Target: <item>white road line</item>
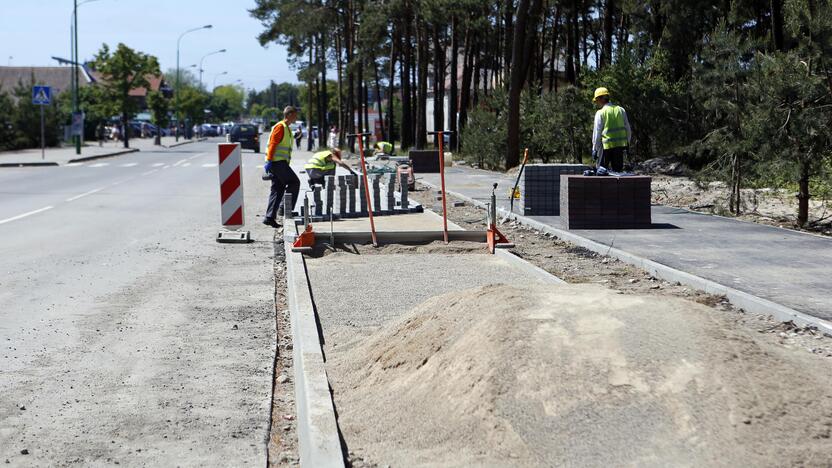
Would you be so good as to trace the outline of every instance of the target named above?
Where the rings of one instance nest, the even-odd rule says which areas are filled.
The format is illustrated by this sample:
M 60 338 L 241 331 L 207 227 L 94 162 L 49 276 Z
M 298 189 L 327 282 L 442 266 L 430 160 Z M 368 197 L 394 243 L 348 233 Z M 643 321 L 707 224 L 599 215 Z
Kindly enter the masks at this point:
M 49 206 L 42 208 L 25 213 L 6 219 L 0 220 L 0 225 L 6 223 L 24 218 L 35 214 L 49 210 L 55 207 L 52 206 Z
M 188 159 L 183 159 L 178 161 L 171 166 L 176 167 L 185 162 Z
M 108 163 L 96 163 L 89 166 L 90 167 L 94 168 L 107 166 L 110 164 Z
M 85 164 L 81 162 L 72 162 L 74 163 L 69 163 L 64 165 L 64 167 L 73 167 L 82 166 Z
M 215 167 L 218 165 L 215 163 L 205 163 L 207 164 L 201 164 L 203 165 L 200 167 L 206 168 L 210 168 Z
M 151 166 L 156 167 L 160 167 L 165 165 L 165 163 L 155 163 Z
M 187 162 L 185 163 L 184 163 L 180 166 L 183 167 L 187 167 L 191 165 L 191 163 Z
M 81 198 L 103 190 L 106 187 L 100 187 L 81 194 L 67 199 L 65 201 L 67 202 L 71 202 Z
M 171 167 L 170 165 L 166 165 L 162 167 L 162 169 L 166 169 Z
M 201 153 L 197 154 L 186 159 L 190 160 L 195 159 L 195 158 L 207 155 L 207 153 Z
M 141 174 L 143 176 L 149 175 L 158 171 L 160 169 L 153 169 L 148 171 L 147 171 Z
M 126 163 L 121 165 L 120 167 L 133 167 L 138 165 L 139 164 L 134 162 L 132 163 Z

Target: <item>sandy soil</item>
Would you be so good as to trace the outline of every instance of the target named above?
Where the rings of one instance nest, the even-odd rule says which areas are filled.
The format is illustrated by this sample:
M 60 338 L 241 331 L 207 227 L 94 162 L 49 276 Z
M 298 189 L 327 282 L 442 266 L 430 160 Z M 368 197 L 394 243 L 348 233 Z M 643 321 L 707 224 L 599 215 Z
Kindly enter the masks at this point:
M 331 357 L 327 370 L 339 389 L 339 424 L 371 458 L 396 466 L 665 466 L 669 465 L 712 466 L 827 466 L 832 463 L 829 447 L 832 428 L 832 375 L 827 364 L 810 355 L 779 347 L 745 330 L 735 330 L 719 311 L 678 298 L 622 294 L 592 285 L 542 286 L 491 285 L 431 298 L 403 318 L 388 324 L 359 346 Z
M 832 207 L 824 200 L 810 200 L 810 223 L 816 221 L 816 225 L 806 228 L 801 228 L 796 224 L 797 202 L 796 193 L 781 189 L 742 189 L 743 213 L 739 218 L 748 221 L 828 235 L 832 235 Z M 652 202 L 660 204 L 684 208 L 702 212 L 730 216 L 728 201 L 730 191 L 724 182 L 699 183 L 687 177 L 656 175 L 652 175 Z

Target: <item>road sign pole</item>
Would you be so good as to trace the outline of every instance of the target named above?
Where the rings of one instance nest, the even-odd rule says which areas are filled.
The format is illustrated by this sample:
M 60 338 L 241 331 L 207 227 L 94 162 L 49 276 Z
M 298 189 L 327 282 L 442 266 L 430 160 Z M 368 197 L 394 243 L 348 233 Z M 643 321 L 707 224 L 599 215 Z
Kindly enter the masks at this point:
M 42 105 L 40 106 L 41 128 L 41 142 L 42 156 L 42 160 L 45 160 L 45 127 L 44 106 Z

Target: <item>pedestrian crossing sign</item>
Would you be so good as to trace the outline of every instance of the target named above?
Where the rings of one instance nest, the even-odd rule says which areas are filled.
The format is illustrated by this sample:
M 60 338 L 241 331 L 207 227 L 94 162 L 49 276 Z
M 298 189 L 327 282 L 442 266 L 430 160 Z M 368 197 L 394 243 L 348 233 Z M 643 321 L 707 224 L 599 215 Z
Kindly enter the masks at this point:
M 51 101 L 51 87 L 45 86 L 35 85 L 32 89 L 32 103 L 36 105 L 49 105 Z

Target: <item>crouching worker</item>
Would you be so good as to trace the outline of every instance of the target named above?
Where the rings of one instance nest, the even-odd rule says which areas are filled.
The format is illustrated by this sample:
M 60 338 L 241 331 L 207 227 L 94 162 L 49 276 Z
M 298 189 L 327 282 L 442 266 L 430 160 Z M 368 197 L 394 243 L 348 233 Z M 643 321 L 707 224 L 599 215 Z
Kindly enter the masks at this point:
M 380 141 L 375 143 L 374 148 L 374 156 L 384 155 L 391 156 L 394 154 L 394 147 L 391 143 L 384 141 Z
M 351 173 L 354 173 L 347 163 L 341 159 L 341 150 L 331 148 L 326 150 L 315 153 L 304 166 L 309 178 L 309 185 L 324 185 L 325 177 L 335 175 L 336 165 L 343 167 Z

